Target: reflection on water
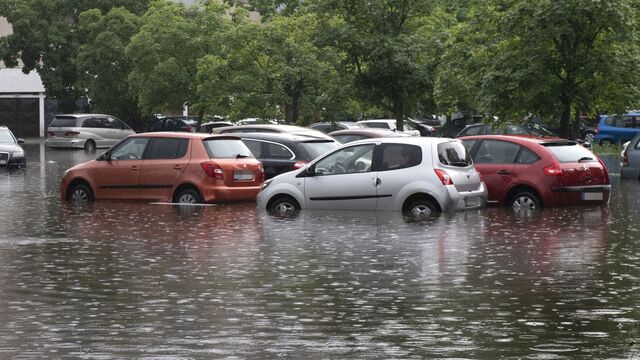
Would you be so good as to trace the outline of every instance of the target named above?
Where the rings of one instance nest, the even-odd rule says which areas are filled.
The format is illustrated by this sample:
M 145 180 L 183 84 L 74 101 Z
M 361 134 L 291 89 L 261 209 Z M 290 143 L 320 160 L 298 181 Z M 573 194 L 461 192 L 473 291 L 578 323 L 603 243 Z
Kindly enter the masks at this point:
M 615 180 L 611 207 L 548 209 L 540 212 L 519 214 L 500 208 L 444 215 L 416 223 L 390 212 L 302 212 L 293 218 L 280 218 L 256 211 L 253 203 L 226 204 L 207 207 L 182 207 L 120 202 L 99 202 L 83 208 L 60 204 L 58 187 L 61 174 L 70 165 L 94 157 L 79 151 L 53 151 L 28 143 L 29 165 L 26 170 L 0 174 L 0 268 L 0 358 L 278 358 L 432 358 L 515 359 L 632 358 L 638 355 L 639 286 L 640 228 L 637 221 L 640 205 L 634 195 L 640 188 L 639 183 Z

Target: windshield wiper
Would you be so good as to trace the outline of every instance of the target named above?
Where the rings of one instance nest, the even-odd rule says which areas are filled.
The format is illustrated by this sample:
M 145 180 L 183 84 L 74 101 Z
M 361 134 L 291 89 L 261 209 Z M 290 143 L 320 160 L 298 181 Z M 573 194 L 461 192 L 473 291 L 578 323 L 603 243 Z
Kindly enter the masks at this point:
M 450 165 L 457 166 L 468 166 L 469 164 L 468 162 L 462 161 L 454 161 L 450 162 Z
M 591 157 L 583 157 L 579 159 L 578 162 L 586 161 L 590 161 L 595 160 Z

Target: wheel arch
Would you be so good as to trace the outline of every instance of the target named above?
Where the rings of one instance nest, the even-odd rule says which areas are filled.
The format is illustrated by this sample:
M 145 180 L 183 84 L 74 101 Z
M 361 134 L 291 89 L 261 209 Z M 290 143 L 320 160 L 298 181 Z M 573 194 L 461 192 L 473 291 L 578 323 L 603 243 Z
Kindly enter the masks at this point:
M 419 193 L 414 193 L 406 198 L 403 203 L 402 206 L 402 212 L 406 212 L 407 211 L 409 206 L 413 201 L 418 200 L 426 200 L 430 201 L 436 206 L 438 211 L 442 213 L 442 207 L 440 203 L 433 195 L 423 192 L 417 192 Z
M 205 200 L 202 192 L 199 188 L 198 186 L 193 183 L 189 182 L 183 182 L 175 187 L 172 192 L 170 201 L 175 202 L 176 200 L 176 195 L 181 191 L 184 189 L 190 188 L 196 190 L 200 195 L 200 196 L 203 200 L 204 201 Z
M 90 181 L 82 177 L 76 177 L 69 182 L 65 189 L 65 194 L 64 199 L 67 201 L 70 195 L 70 189 L 77 184 L 82 184 L 87 186 L 91 192 L 92 197 L 95 199 L 95 191 L 93 186 Z
M 273 203 L 273 202 L 280 198 L 285 197 L 291 198 L 292 199 L 297 203 L 299 208 L 302 208 L 302 204 L 296 196 L 287 192 L 278 192 L 271 196 L 268 200 L 265 207 L 268 210 Z
M 545 206 L 545 199 L 542 197 L 540 192 L 533 186 L 528 184 L 517 184 L 510 189 L 507 193 L 505 199 L 505 203 L 507 206 L 511 199 L 516 193 L 523 192 L 530 192 L 537 197 L 540 202 L 542 206 Z

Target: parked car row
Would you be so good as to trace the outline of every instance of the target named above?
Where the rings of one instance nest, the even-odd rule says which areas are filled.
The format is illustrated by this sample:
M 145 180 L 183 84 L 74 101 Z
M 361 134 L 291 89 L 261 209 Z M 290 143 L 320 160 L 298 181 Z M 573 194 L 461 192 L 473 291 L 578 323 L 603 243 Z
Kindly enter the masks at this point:
M 257 199 L 258 207 L 284 214 L 301 209 L 372 209 L 401 211 L 416 217 L 426 216 L 434 212 L 479 208 L 491 202 L 507 205 L 515 209 L 533 209 L 543 206 L 557 206 L 607 203 L 611 194 L 607 168 L 592 152 L 574 142 L 563 139 L 497 135 L 470 136 L 457 139 L 426 137 L 376 137 L 340 144 L 336 140 L 289 133 L 237 133 L 209 134 L 178 132 L 154 132 L 131 135 L 94 160 L 71 168 L 64 174 L 61 186 L 62 198 L 73 201 L 90 201 L 96 199 L 124 199 L 186 203 L 214 202 Z

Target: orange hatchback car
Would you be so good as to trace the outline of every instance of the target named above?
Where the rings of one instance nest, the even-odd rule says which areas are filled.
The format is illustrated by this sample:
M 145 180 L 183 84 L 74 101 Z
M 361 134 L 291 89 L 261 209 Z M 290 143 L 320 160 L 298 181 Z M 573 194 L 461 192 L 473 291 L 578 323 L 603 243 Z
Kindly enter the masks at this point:
M 61 195 L 64 200 L 89 202 L 98 199 L 110 199 L 152 201 L 183 203 L 205 203 L 241 200 L 254 200 L 261 188 L 264 177 L 263 167 L 239 138 L 232 136 L 191 133 L 160 132 L 130 135 L 94 160 L 74 166 L 64 173 L 61 184 Z

